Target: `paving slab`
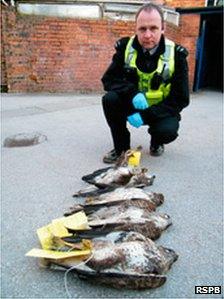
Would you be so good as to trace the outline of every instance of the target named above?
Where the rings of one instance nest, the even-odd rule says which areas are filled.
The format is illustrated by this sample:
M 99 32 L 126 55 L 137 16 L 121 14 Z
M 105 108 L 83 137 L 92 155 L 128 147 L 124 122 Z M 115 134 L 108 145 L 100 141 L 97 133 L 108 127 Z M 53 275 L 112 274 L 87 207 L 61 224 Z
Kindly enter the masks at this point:
M 2 254 L 1 287 L 1 298 L 74 298 L 219 298 L 223 296 L 215 294 L 206 295 L 195 294 L 195 286 L 221 286 L 223 282 L 223 191 L 222 187 L 223 159 L 223 110 L 223 94 L 213 91 L 202 91 L 191 95 L 191 105 L 183 111 L 179 137 L 175 142 L 166 146 L 164 155 L 160 157 L 152 157 L 148 156 L 149 139 L 146 126 L 139 129 L 130 128 L 132 139 L 132 147 L 143 146 L 142 160 L 141 164 L 149 169 L 151 173 L 156 175 L 155 184 L 147 189 L 163 193 L 166 201 L 158 210 L 169 214 L 174 224 L 155 242 L 173 249 L 179 254 L 179 258 L 167 275 L 167 282 L 161 288 L 142 291 L 118 290 L 81 281 L 71 272 L 67 277 L 67 292 L 65 287 L 64 272 L 40 268 L 35 258 L 25 257 L 26 252 L 35 247 L 40 247 L 35 230 L 62 216 L 77 200 L 72 197 L 73 193 L 86 186 L 80 176 L 106 166 L 102 162 L 102 156 L 113 147 L 110 133 L 103 115 L 101 104 L 101 95 L 57 94 L 2 94 L 1 101 L 1 135 L 2 139 L 1 158 L 1 198 L 1 250 Z M 5 138 L 17 134 L 37 132 L 47 137 L 46 141 L 32 146 L 7 148 L 3 146 Z

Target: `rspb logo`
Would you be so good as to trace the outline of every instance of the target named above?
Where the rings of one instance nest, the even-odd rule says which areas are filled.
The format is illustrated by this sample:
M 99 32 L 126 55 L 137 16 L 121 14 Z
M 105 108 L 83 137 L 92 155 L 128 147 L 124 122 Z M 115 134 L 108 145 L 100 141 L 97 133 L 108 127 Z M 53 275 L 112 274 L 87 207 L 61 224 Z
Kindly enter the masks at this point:
M 195 294 L 221 294 L 221 286 L 195 286 Z

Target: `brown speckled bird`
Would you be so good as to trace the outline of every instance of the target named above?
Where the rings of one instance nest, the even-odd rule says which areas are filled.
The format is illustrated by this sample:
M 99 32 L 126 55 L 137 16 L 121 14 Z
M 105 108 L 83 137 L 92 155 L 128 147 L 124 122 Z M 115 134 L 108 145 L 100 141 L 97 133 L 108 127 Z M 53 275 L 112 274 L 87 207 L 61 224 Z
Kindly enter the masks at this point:
M 103 237 L 92 239 L 93 245 L 93 251 L 92 255 L 84 264 L 77 266 L 72 263 L 72 260 L 66 260 L 56 263 L 67 268 L 73 268 L 80 278 L 89 280 L 94 283 L 96 282 L 119 288 L 141 289 L 158 287 L 165 283 L 166 279 L 165 273 L 170 269 L 173 263 L 177 260 L 178 256 L 173 250 L 165 247 L 156 245 L 153 241 L 138 233 L 134 232 L 115 232 Z
M 143 190 L 143 189 L 131 187 L 131 188 L 124 187 L 120 187 L 113 191 L 98 195 L 98 196 L 87 197 L 84 204 L 77 204 L 70 208 L 70 211 L 64 214 L 66 216 L 73 214 L 79 211 L 84 210 L 86 214 L 93 212 L 103 207 L 107 207 L 125 202 L 128 202 L 129 205 L 132 205 L 147 209 L 149 211 L 155 211 L 157 206 L 160 206 L 164 202 L 164 198 L 163 194 Z
M 104 232 L 121 231 L 119 230 L 128 231 L 133 231 L 141 233 L 145 236 L 153 240 L 158 239 L 164 230 L 165 230 L 172 224 L 170 216 L 164 213 L 150 212 L 146 209 L 131 205 L 130 206 L 129 201 L 112 206 L 108 207 L 104 207 L 88 215 L 88 224 L 91 229 L 98 232 Z

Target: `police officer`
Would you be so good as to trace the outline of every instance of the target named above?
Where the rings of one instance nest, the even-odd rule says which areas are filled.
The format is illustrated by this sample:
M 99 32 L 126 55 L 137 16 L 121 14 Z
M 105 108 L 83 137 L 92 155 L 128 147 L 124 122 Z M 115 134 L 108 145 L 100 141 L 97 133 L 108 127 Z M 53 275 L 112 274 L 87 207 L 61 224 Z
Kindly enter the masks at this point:
M 106 93 L 103 97 L 102 101 L 104 113 L 112 135 L 114 149 L 107 153 L 103 158 L 104 163 L 115 163 L 122 152 L 130 148 L 130 133 L 127 127 L 127 122 L 134 127 L 138 128 L 144 125 L 148 125 L 148 131 L 151 136 L 150 149 L 151 156 L 160 156 L 164 151 L 164 144 L 168 144 L 176 139 L 178 135 L 180 116 L 181 110 L 189 104 L 188 67 L 186 58 L 188 54 L 185 48 L 164 37 L 164 22 L 163 13 L 160 7 L 151 3 L 142 6 L 136 14 L 136 35 L 132 37 L 126 37 L 119 40 L 115 46 L 116 52 L 113 57 L 112 62 L 101 79 Z

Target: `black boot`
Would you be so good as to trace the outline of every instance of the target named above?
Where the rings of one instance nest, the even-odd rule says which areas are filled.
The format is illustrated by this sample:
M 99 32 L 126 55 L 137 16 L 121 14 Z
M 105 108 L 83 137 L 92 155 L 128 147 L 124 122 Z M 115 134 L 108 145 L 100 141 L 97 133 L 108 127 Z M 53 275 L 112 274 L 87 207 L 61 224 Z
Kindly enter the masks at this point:
M 150 155 L 153 156 L 161 156 L 163 154 L 164 150 L 164 145 L 150 145 Z

